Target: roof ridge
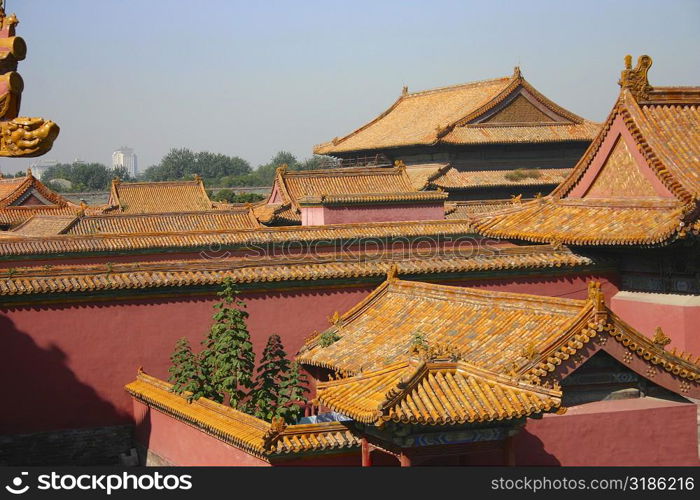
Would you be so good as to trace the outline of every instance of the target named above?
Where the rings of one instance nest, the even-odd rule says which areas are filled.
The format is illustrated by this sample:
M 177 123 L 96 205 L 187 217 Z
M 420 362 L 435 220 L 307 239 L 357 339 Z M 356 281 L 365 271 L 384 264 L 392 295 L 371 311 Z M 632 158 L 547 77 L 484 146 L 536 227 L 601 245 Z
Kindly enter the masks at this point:
M 512 75 L 511 76 L 499 77 L 468 82 L 464 83 L 438 87 L 408 93 L 401 96 L 403 98 L 407 98 L 445 91 L 453 90 L 461 88 L 472 87 L 492 83 L 503 80 L 504 81 L 509 81 L 513 79 Z

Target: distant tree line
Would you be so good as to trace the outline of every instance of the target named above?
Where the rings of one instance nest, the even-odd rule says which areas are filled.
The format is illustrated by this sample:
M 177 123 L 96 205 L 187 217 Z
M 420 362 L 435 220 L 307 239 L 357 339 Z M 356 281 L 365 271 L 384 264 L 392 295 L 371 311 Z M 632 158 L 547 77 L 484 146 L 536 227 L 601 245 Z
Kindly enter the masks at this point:
M 46 170 L 42 179 L 56 189 L 63 191 L 98 191 L 108 189 L 113 178 L 117 177 L 127 181 L 139 180 L 148 181 L 188 180 L 197 175 L 201 176 L 208 188 L 254 187 L 271 186 L 274 180 L 275 170 L 284 163 L 292 170 L 308 170 L 321 168 L 325 157 L 315 155 L 310 158 L 300 161 L 291 153 L 281 150 L 268 162 L 253 169 L 249 163 L 240 157 L 208 152 L 194 152 L 186 148 L 173 148 L 157 164 L 149 167 L 135 179 L 130 178 L 126 170 L 122 168 L 114 170 L 102 164 L 77 162 L 70 164 L 58 164 Z M 219 201 L 240 202 L 257 201 L 259 195 L 243 194 L 236 194 L 229 190 L 222 190 L 213 197 Z
M 113 178 L 117 176 L 125 180 L 131 180 L 125 168 L 111 169 L 100 163 L 90 163 L 77 162 L 70 164 L 58 164 L 47 169 L 42 178 L 42 182 L 46 183 L 52 187 L 61 191 L 81 192 L 82 191 L 102 191 L 108 189 Z M 71 184 L 65 184 L 66 180 Z

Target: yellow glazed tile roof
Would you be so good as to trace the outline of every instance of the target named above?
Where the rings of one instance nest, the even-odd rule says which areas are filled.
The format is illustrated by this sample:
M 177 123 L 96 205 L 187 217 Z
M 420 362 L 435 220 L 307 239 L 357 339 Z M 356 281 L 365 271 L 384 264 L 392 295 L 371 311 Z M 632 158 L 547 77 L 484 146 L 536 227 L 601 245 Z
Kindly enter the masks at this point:
M 592 266 L 596 264 L 591 258 L 577 255 L 564 248 L 556 250 L 548 246 L 529 247 L 520 246 L 496 249 L 464 255 L 458 251 L 445 251 L 419 258 L 406 257 L 399 251 L 396 255 L 390 252 L 380 257 L 359 258 L 355 256 L 315 253 L 305 258 L 297 257 L 290 260 L 281 257 L 252 259 L 244 257 L 212 260 L 202 259 L 153 262 L 24 267 L 0 273 L 0 296 L 18 296 L 38 294 L 58 294 L 120 290 L 153 289 L 175 287 L 219 285 L 228 276 L 240 283 L 328 280 L 385 276 L 393 264 L 403 274 L 422 275 L 511 270 L 569 268 Z
M 463 362 L 437 361 L 424 361 L 413 359 L 396 363 L 379 370 L 344 379 L 318 383 L 316 400 L 322 405 L 362 423 L 381 425 L 387 421 L 424 425 L 454 425 L 514 419 L 559 409 L 561 402 L 561 391 L 518 381 L 512 378 L 480 369 Z
M 541 242 L 559 242 L 584 245 L 646 245 L 663 244 L 678 238 L 700 234 L 699 207 L 700 190 L 700 87 L 651 87 L 646 80 L 646 72 L 651 64 L 651 58 L 643 55 L 637 69 L 626 71 L 643 73 L 642 90 L 624 85 L 617 101 L 599 134 L 571 172 L 550 195 L 542 199 L 522 204 L 519 208 L 474 217 L 475 228 L 483 235 Z M 655 182 L 663 187 L 671 196 L 654 195 L 659 188 L 652 189 L 651 181 L 636 168 L 639 163 L 626 143 L 618 139 L 609 156 L 601 148 L 615 122 L 621 121 L 631 136 L 635 146 L 648 166 Z M 604 161 L 602 170 L 583 196 L 575 190 L 593 166 L 601 157 Z
M 445 215 L 447 219 L 461 219 L 466 220 L 474 216 L 494 212 L 511 207 L 518 202 L 529 201 L 529 200 L 499 199 L 493 199 L 489 200 L 452 201 L 445 204 Z
M 77 218 L 77 215 L 54 215 L 38 214 L 33 216 L 12 231 L 15 234 L 26 236 L 51 236 L 63 233 Z
M 186 398 L 170 392 L 172 385 L 140 371 L 135 381 L 125 386 L 126 391 L 134 398 L 176 419 L 184 422 L 228 444 L 264 459 L 278 455 L 352 448 L 359 446 L 359 439 L 354 435 L 340 422 L 298 425 L 286 425 L 282 422 L 277 421 L 272 424 L 224 405 L 202 398 L 189 403 Z
M 185 212 L 211 210 L 213 205 L 206 193 L 201 178 L 190 181 L 147 182 L 125 183 L 115 178 L 112 183 L 109 204 L 120 212 L 133 214 L 142 213 Z
M 16 227 L 37 215 L 56 216 L 70 216 L 77 217 L 80 209 L 73 206 L 41 205 L 31 205 L 27 206 L 9 206 L 0 208 L 0 225 L 7 225 L 12 227 Z
M 332 155 L 358 151 L 379 150 L 404 146 L 423 145 L 433 145 L 438 143 L 463 144 L 558 141 L 590 141 L 597 133 L 597 125 L 581 118 L 555 104 L 537 91 L 522 76 L 517 67 L 512 76 L 412 93 L 404 92 L 391 107 L 372 121 L 346 136 L 315 147 L 314 153 Z M 505 109 L 511 112 L 509 117 L 504 116 Z M 523 91 L 529 96 L 524 102 Z
M 429 184 L 434 188 L 441 188 L 452 191 L 457 190 L 477 189 L 486 187 L 533 186 L 541 185 L 546 186 L 555 186 L 564 180 L 570 172 L 570 168 L 556 169 L 519 169 L 472 171 L 459 171 L 451 167 L 440 176 L 431 180 Z
M 700 381 L 700 356 L 693 361 L 690 354 L 669 353 L 660 345 L 631 328 L 606 308 L 599 284 L 590 282 L 588 300 L 578 300 L 490 291 L 399 280 L 393 274 L 360 304 L 335 320 L 334 327 L 309 339 L 297 358 L 302 364 L 328 368 L 344 376 L 352 377 L 370 373 L 411 359 L 417 337 L 438 355 L 445 355 L 480 369 L 509 376 L 528 383 L 537 383 L 599 334 L 619 342 L 634 355 L 661 365 L 667 370 L 690 381 Z M 322 342 L 331 333 L 338 339 L 325 347 Z
M 212 230 L 217 231 L 243 229 L 252 229 L 260 226 L 251 209 L 244 207 L 230 208 L 207 211 L 163 213 L 159 214 L 117 214 L 89 216 L 82 217 L 64 233 L 74 235 L 115 234 L 145 234 L 202 231 Z
M 180 249 L 207 250 L 213 246 L 230 247 L 258 248 L 262 245 L 283 245 L 318 242 L 329 245 L 334 242 L 349 239 L 383 238 L 446 237 L 464 236 L 473 233 L 472 225 L 466 221 L 440 221 L 377 222 L 329 225 L 323 226 L 298 226 L 211 231 L 174 232 L 166 233 L 74 235 L 67 234 L 48 237 L 24 237 L 18 236 L 14 239 L 5 238 L 0 246 L 0 256 L 44 255 L 92 252 L 111 252 L 152 251 L 164 249 Z
M 65 198 L 51 190 L 37 179 L 29 172 L 27 176 L 19 178 L 0 178 L 0 208 L 8 207 L 12 205 L 29 190 L 35 191 L 51 205 L 62 206 L 77 206 Z

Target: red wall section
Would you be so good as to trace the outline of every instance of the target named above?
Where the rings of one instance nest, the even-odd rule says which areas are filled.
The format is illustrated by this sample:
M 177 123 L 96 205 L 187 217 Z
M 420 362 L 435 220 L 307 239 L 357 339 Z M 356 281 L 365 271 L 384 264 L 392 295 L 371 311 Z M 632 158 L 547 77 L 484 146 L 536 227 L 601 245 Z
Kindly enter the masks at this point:
M 147 373 L 163 379 L 168 378 L 169 356 L 177 339 L 187 336 L 196 350 L 210 327 L 216 298 L 181 298 L 149 299 L 67 305 L 24 306 L 3 310 L 0 319 L 0 377 L 5 381 L 4 398 L 12 403 L 12 410 L 0 413 L 0 434 L 119 424 L 131 421 L 132 404 L 122 386 L 134 380 L 137 368 L 141 365 Z M 307 337 L 328 327 L 328 319 L 336 311 L 343 313 L 355 305 L 373 289 L 373 285 L 354 288 L 314 289 L 247 294 L 243 296 L 250 316 L 248 323 L 257 354 L 261 352 L 269 334 L 280 334 L 288 353 L 295 354 Z M 499 290 L 580 298 L 586 297 L 586 277 L 577 276 L 530 278 L 486 279 L 453 283 Z M 614 290 L 614 284 L 604 286 Z
M 661 327 L 664 332 L 671 340 L 668 350 L 675 347 L 679 350 L 692 353 L 696 356 L 700 355 L 700 328 L 700 297 L 695 296 L 669 295 L 646 293 L 622 292 L 611 298 L 611 309 L 625 321 L 648 337 L 653 337 L 657 327 Z
M 344 224 L 348 223 L 369 222 L 409 221 L 444 220 L 444 202 L 438 203 L 402 204 L 358 206 L 302 207 L 302 225 Z
M 563 415 L 546 415 L 540 420 L 528 420 L 526 427 L 516 438 L 516 465 L 612 466 L 665 466 L 698 465 L 697 406 L 689 403 L 680 403 L 650 398 L 612 401 L 603 401 L 572 407 Z
M 229 465 L 252 466 L 269 466 L 270 464 L 235 447 L 229 445 L 193 427 L 149 407 L 138 401 L 134 400 L 134 413 L 137 417 L 138 422 L 135 432 L 135 438 L 137 442 L 171 464 L 181 466 L 224 466 Z

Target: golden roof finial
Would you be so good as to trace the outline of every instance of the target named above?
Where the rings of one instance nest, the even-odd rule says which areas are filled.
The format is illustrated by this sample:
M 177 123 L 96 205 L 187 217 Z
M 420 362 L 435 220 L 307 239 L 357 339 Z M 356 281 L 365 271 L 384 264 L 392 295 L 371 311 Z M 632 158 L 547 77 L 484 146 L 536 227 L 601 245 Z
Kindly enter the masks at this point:
M 406 85 L 404 85 L 402 89 L 402 95 L 404 96 L 408 94 L 408 86 Z
M 198 182 L 202 182 L 202 177 L 198 173 L 194 175 L 194 181 Z
M 31 168 L 27 168 L 26 172 L 26 176 L 29 177 L 33 177 L 32 171 Z
M 277 169 L 278 172 L 283 175 L 287 172 L 288 168 L 288 166 L 286 163 L 282 163 L 284 164 L 279 165 Z
M 113 185 L 117 186 L 121 183 L 121 179 L 117 176 L 115 176 L 112 181 Z
M 521 78 L 521 70 L 519 65 L 515 65 L 513 73 L 512 78 L 515 79 Z
M 653 338 L 653 343 L 662 347 L 663 348 L 671 342 L 671 339 L 665 334 L 660 326 L 656 328 L 655 334 Z
M 395 167 L 405 169 L 406 167 L 405 163 L 401 160 L 395 160 L 394 165 Z
M 387 274 L 387 281 L 393 281 L 397 279 L 398 273 L 398 267 L 396 264 L 392 264 L 389 269 L 388 273 Z
M 638 59 L 636 68 L 632 69 L 632 55 L 625 55 L 625 69 L 621 72 L 621 76 L 618 83 L 623 90 L 627 89 L 637 99 L 644 99 L 648 98 L 648 93 L 653 89 L 648 80 L 648 72 L 653 62 L 651 57 L 647 55 L 641 55 Z

